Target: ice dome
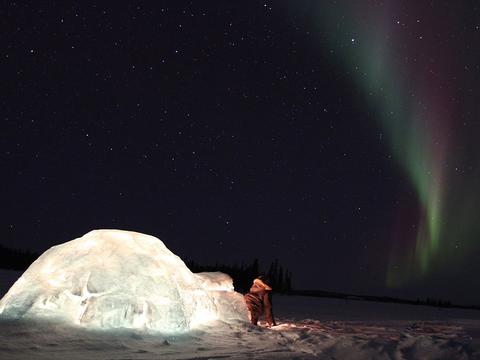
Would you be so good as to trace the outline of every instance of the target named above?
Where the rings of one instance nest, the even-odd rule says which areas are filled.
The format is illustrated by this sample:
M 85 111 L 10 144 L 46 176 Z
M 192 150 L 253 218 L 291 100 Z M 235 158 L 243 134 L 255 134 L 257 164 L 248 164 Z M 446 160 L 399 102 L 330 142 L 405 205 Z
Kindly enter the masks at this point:
M 221 273 L 192 273 L 181 259 L 170 251 L 158 238 L 140 233 L 117 230 L 94 230 L 81 237 L 49 249 L 38 258 L 14 284 L 0 302 L 0 316 L 13 317 L 40 317 L 56 318 L 89 327 L 112 328 L 118 327 L 133 328 L 145 328 L 167 332 L 184 332 L 214 320 L 231 321 L 247 321 L 247 311 L 242 295 L 234 291 L 232 280 L 228 275 Z

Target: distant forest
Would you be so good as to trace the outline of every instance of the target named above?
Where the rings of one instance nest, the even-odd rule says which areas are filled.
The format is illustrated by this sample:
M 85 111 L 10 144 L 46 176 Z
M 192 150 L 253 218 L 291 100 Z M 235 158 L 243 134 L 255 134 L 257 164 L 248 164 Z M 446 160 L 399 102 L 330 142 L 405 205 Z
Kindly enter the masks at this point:
M 260 275 L 266 276 L 275 292 L 282 293 L 287 293 L 292 290 L 291 279 L 291 272 L 279 264 L 278 260 L 273 261 L 266 272 L 261 271 L 258 259 L 254 259 L 251 264 L 231 265 L 222 264 L 208 265 L 202 265 L 192 261 L 186 261 L 186 264 L 192 272 L 210 272 L 219 271 L 227 274 L 231 276 L 234 282 L 235 289 L 241 292 L 247 292 L 255 278 Z M 40 256 L 38 253 L 22 250 L 8 248 L 0 244 L 0 268 L 15 270 L 24 271 Z
M 7 269 L 23 271 L 27 269 L 39 256 L 39 254 L 32 252 L 23 250 L 15 249 L 8 248 L 0 244 L 0 268 Z
M 278 293 L 294 295 L 320 297 L 343 299 L 347 301 L 353 300 L 400 303 L 414 305 L 423 305 L 439 307 L 450 307 L 474 309 L 480 310 L 480 306 L 471 305 L 467 306 L 456 305 L 447 300 L 429 298 L 412 300 L 408 299 L 403 299 L 380 296 L 359 295 L 316 290 L 298 290 L 292 288 L 292 275 L 290 271 L 281 265 L 277 259 L 272 262 L 268 267 L 266 271 L 262 271 L 258 259 L 254 259 L 251 263 L 238 265 L 227 265 L 218 263 L 214 265 L 202 265 L 190 260 L 186 260 L 186 264 L 192 272 L 212 272 L 219 271 L 230 275 L 233 279 L 235 290 L 242 293 L 247 293 L 254 279 L 261 274 L 269 280 L 274 292 Z M 0 244 L 0 268 L 22 271 L 26 270 L 39 256 L 38 253 L 22 250 L 8 248 Z
M 248 292 L 255 278 L 261 275 L 267 278 L 274 292 L 281 293 L 290 293 L 292 290 L 292 275 L 290 271 L 279 263 L 278 259 L 275 259 L 269 266 L 267 271 L 261 271 L 260 265 L 258 259 L 254 259 L 252 263 L 248 265 L 243 264 L 239 265 L 230 265 L 218 264 L 206 266 L 197 264 L 193 261 L 187 261 L 186 263 L 190 270 L 194 272 L 210 272 L 219 271 L 227 274 L 231 276 L 233 280 L 235 289 L 240 292 Z

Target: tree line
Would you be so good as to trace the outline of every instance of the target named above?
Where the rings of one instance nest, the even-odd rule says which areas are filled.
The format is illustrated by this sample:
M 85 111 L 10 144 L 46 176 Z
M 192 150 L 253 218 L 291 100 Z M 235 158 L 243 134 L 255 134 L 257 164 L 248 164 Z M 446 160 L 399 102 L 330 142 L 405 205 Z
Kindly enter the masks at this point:
M 39 256 L 39 254 L 30 251 L 24 250 L 14 249 L 8 248 L 0 244 L 0 268 L 23 271 L 27 269 Z
M 269 266 L 266 271 L 262 271 L 258 259 L 254 259 L 251 263 L 247 264 L 243 263 L 240 265 L 230 265 L 217 263 L 214 265 L 203 265 L 193 261 L 186 261 L 186 264 L 192 272 L 210 272 L 219 271 L 227 274 L 233 278 L 235 289 L 242 292 L 247 292 L 256 277 L 263 275 L 268 279 L 275 292 L 283 293 L 287 293 L 292 290 L 291 273 L 288 269 L 279 264 L 278 259 L 274 260 Z M 39 254 L 31 251 L 8 248 L 0 244 L 0 268 L 13 270 L 24 271 L 39 257 Z
M 321 297 L 338 298 L 348 300 L 357 300 L 401 303 L 415 305 L 426 305 L 440 307 L 456 307 L 474 309 L 480 309 L 480 306 L 461 306 L 453 304 L 449 301 L 438 299 L 428 298 L 424 300 L 419 299 L 413 300 L 395 298 L 378 296 L 361 296 L 317 290 L 294 290 L 292 287 L 292 275 L 290 271 L 279 263 L 277 258 L 271 264 L 262 270 L 258 259 L 254 259 L 251 263 L 244 263 L 232 265 L 222 264 L 217 263 L 214 265 L 203 265 L 199 264 L 194 261 L 186 261 L 186 264 L 192 272 L 212 272 L 219 271 L 227 274 L 232 277 L 236 291 L 247 293 L 254 279 L 262 274 L 269 280 L 274 292 L 295 295 Z M 8 248 L 0 244 L 0 268 L 13 270 L 24 271 L 39 257 L 39 254 L 32 251 Z
M 255 278 L 261 275 L 266 277 L 274 292 L 283 293 L 289 293 L 292 289 L 292 275 L 290 271 L 279 263 L 278 259 L 275 259 L 268 267 L 267 271 L 262 271 L 260 264 L 258 259 L 254 259 L 250 264 L 241 263 L 240 265 L 214 264 L 216 265 L 202 265 L 187 259 L 186 264 L 189 269 L 194 272 L 213 272 L 217 271 L 225 273 L 232 277 L 234 285 L 236 291 L 243 292 L 248 292 Z

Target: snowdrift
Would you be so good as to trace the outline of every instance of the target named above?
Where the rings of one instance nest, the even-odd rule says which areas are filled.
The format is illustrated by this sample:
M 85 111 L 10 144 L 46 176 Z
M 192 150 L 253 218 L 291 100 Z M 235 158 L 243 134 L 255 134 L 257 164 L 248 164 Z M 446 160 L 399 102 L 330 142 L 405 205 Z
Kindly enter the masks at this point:
M 117 230 L 94 230 L 82 237 L 51 248 L 39 257 L 15 283 L 0 302 L 0 316 L 11 318 L 34 317 L 60 319 L 69 323 L 98 328 L 144 328 L 166 332 L 184 332 L 218 319 L 225 322 L 247 321 L 247 311 L 242 295 L 234 291 L 232 280 L 228 275 L 221 273 L 192 273 L 181 259 L 175 255 L 157 238 L 139 233 Z

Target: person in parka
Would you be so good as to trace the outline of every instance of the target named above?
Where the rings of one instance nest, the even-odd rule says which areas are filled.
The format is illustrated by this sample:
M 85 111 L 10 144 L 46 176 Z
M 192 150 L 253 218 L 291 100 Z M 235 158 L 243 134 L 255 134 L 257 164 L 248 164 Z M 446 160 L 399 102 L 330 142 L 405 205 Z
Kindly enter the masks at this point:
M 253 283 L 248 293 L 244 295 L 248 310 L 249 314 L 249 318 L 252 325 L 257 325 L 259 318 L 263 313 L 267 322 L 270 327 L 276 325 L 273 314 L 272 307 L 272 294 L 271 296 L 272 289 L 267 280 L 263 276 L 259 276 L 258 278 L 254 279 Z

